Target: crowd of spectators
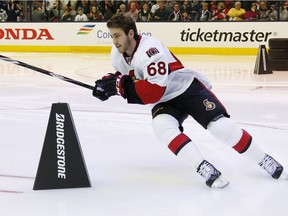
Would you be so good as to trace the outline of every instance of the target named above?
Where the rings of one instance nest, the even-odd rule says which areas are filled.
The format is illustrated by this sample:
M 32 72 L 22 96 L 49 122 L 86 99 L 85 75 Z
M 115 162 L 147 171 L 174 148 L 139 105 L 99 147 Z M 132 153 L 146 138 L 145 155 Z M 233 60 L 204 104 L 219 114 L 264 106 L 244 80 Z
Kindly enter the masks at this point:
M 191 22 L 198 21 L 200 22 L 207 21 L 288 21 L 288 0 L 275 0 L 271 1 L 265 0 L 243 0 L 239 1 L 227 0 L 201 0 L 188 0 L 176 1 L 170 0 L 142 1 L 128 0 L 124 1 L 112 0 L 30 0 L 23 1 L 9 0 L 0 0 L 0 21 L 9 21 L 13 22 L 26 21 L 40 22 L 75 21 L 99 21 L 107 21 L 113 14 L 120 13 L 125 13 L 133 18 L 136 22 L 159 21 L 163 22 L 167 21 L 174 22 L 174 21 Z

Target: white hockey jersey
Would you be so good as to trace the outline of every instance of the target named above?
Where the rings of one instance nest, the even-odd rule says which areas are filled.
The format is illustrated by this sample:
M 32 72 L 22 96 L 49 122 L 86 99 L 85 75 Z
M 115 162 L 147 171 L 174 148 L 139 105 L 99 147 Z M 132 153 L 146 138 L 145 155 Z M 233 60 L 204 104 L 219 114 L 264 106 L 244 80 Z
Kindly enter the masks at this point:
M 160 41 L 155 38 L 146 36 L 140 36 L 134 54 L 129 58 L 118 52 L 117 48 L 113 45 L 111 53 L 112 64 L 115 70 L 124 75 L 128 75 L 132 77 L 136 80 L 135 85 L 136 92 L 137 94 L 144 104 L 154 104 L 167 101 L 172 99 L 183 93 L 190 85 L 195 77 L 202 81 L 206 87 L 211 88 L 209 81 L 201 74 L 190 69 L 185 68 L 182 64 Z

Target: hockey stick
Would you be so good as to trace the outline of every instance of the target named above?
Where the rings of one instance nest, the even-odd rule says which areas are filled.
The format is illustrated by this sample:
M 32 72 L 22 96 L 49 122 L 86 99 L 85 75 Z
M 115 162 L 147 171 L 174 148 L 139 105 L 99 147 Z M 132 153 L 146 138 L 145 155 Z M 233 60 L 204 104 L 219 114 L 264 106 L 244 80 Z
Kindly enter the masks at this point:
M 94 86 L 89 85 L 73 79 L 63 76 L 41 68 L 16 60 L 10 58 L 2 55 L 0 55 L 0 60 L 4 60 L 4 61 L 12 63 L 16 65 L 18 65 L 22 67 L 30 69 L 34 71 L 54 77 L 62 80 L 68 82 L 84 87 L 93 90 L 94 88 Z

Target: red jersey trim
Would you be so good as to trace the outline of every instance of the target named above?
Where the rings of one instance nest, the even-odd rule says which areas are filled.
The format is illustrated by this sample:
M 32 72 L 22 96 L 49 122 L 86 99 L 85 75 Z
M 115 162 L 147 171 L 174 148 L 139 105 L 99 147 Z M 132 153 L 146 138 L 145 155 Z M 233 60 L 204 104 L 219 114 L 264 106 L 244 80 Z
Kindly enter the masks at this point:
M 144 104 L 147 104 L 154 103 L 160 100 L 160 99 L 163 95 L 165 91 L 166 87 L 162 87 L 156 84 L 153 84 L 145 80 L 140 80 L 135 83 L 135 87 L 137 94 Z

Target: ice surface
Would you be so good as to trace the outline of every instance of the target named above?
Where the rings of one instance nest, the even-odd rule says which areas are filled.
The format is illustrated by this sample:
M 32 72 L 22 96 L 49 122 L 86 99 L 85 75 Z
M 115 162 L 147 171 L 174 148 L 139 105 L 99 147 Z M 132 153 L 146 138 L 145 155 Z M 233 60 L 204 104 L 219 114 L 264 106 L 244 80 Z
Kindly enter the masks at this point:
M 229 186 L 222 190 L 212 190 L 206 186 L 202 178 L 190 167 L 180 161 L 154 137 L 151 127 L 150 106 L 129 105 L 119 97 L 113 97 L 108 101 L 102 102 L 93 97 L 90 90 L 32 71 L 4 61 L 0 60 L 0 181 L 0 215 L 7 216 L 57 216 L 88 216 L 92 215 L 111 216 L 209 216 L 213 215 L 226 216 L 271 216 L 284 216 L 287 211 L 286 200 L 288 189 L 288 182 L 274 180 L 263 170 L 247 159 L 237 154 L 227 146 L 222 145 L 190 118 L 184 123 L 185 131 L 197 144 L 204 156 L 217 167 L 230 182 Z M 254 139 L 269 153 L 284 165 L 288 167 L 288 116 L 287 112 L 288 98 L 288 72 L 275 72 L 270 75 L 253 75 L 255 56 L 194 56 L 184 55 L 179 57 L 186 66 L 203 71 L 212 82 L 214 91 L 226 107 L 234 120 L 253 135 Z M 78 134 L 93 188 L 37 191 L 32 190 L 48 121 L 51 105 L 58 102 L 69 103 Z M 3 53 L 1 54 L 72 78 L 93 85 L 95 80 L 108 72 L 112 72 L 109 56 L 97 54 Z

